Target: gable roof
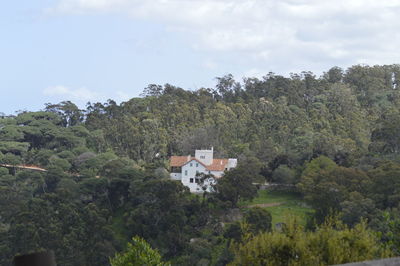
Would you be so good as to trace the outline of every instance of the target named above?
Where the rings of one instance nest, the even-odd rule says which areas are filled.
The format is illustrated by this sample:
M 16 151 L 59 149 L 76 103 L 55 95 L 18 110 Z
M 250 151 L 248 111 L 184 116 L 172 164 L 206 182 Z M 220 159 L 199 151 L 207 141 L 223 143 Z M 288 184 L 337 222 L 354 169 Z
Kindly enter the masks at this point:
M 170 159 L 170 166 L 173 167 L 180 167 L 182 166 L 191 160 L 190 154 L 189 156 L 171 156 Z
M 224 171 L 228 163 L 228 159 L 213 159 L 213 163 L 212 164 L 207 166 L 207 170 L 214 171 Z
M 185 163 L 183 164 L 185 165 L 190 162 L 193 161 L 195 161 L 199 163 L 205 167 L 207 170 L 207 166 L 202 162 L 196 158 L 195 157 L 191 157 L 191 159 Z
M 195 157 L 187 156 L 171 156 L 170 161 L 170 166 L 173 167 L 181 167 L 194 160 L 204 166 L 207 170 L 212 171 L 224 171 L 228 163 L 228 159 L 213 159 L 213 160 L 212 164 L 208 165 L 206 165 L 196 158 Z

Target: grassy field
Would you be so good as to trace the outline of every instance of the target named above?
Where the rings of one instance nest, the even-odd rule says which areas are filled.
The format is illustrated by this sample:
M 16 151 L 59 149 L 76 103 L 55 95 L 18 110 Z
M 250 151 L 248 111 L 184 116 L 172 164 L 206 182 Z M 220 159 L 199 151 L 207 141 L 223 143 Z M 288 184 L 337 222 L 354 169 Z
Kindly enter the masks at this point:
M 298 194 L 289 192 L 275 191 L 259 190 L 256 198 L 251 201 L 244 201 L 240 203 L 240 206 L 244 208 L 255 204 L 276 205 L 272 206 L 262 207 L 267 209 L 271 213 L 272 217 L 272 223 L 275 224 L 281 222 L 285 222 L 285 218 L 289 215 L 292 215 L 298 218 L 301 224 L 305 225 L 307 215 L 313 213 L 313 209 L 307 206 Z

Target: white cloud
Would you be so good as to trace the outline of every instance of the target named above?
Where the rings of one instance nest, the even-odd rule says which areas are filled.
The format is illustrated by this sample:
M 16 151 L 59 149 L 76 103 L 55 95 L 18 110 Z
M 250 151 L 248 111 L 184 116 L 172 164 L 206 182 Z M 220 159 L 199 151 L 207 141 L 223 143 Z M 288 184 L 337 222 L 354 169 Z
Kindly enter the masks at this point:
M 318 0 L 151 0 L 61 0 L 56 6 L 48 9 L 47 13 L 56 14 L 117 13 L 128 15 L 136 19 L 144 19 L 165 24 L 166 29 L 190 35 L 194 49 L 206 51 L 218 51 L 248 58 L 246 63 L 262 69 L 280 70 L 289 70 L 303 66 L 308 69 L 337 65 L 345 66 L 363 61 L 372 64 L 396 63 L 400 61 L 400 54 L 397 50 L 400 45 L 400 37 L 398 33 L 400 21 L 396 16 L 400 10 L 400 0 L 338 0 L 334 1 Z
M 51 86 L 43 90 L 42 93 L 46 96 L 52 97 L 55 100 L 63 101 L 67 100 L 71 100 L 79 105 L 84 105 L 88 102 L 105 102 L 109 99 L 119 102 L 127 101 L 134 96 L 120 90 L 115 91 L 115 93 L 111 94 L 106 94 L 99 92 L 87 89 L 86 87 L 76 88 L 76 89 L 61 85 Z
M 105 97 L 99 93 L 90 90 L 84 87 L 79 88 L 75 89 L 60 85 L 56 85 L 58 86 L 53 86 L 46 88 L 43 90 L 43 94 L 47 96 L 58 96 L 65 97 L 71 100 L 76 101 L 83 101 L 81 102 L 104 100 Z

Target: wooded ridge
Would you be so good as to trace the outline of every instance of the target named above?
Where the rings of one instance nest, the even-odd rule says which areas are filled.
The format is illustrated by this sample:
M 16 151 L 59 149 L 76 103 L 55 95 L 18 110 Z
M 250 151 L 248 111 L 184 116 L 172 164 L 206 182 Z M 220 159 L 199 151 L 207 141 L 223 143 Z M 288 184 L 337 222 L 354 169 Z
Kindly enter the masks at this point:
M 356 65 L 344 70 L 335 66 L 319 77 L 310 72 L 304 72 L 286 77 L 269 72 L 262 78 L 244 78 L 239 81 L 228 75 L 216 79 L 216 86 L 192 91 L 169 85 L 150 85 L 144 89 L 142 97 L 118 104 L 112 100 L 102 103 L 89 103 L 83 111 L 70 101 L 45 105 L 44 109 L 36 112 L 20 112 L 13 116 L 0 117 L 0 265 L 8 265 L 14 255 L 47 249 L 54 249 L 58 265 L 121 265 L 134 256 L 149 255 L 139 258 L 144 263 L 149 261 L 177 265 L 323 265 L 394 256 L 400 254 L 400 96 L 400 65 L 371 66 Z M 215 192 L 194 196 L 180 182 L 169 179 L 169 156 L 193 154 L 195 149 L 214 147 L 216 158 L 238 158 L 239 165 L 220 178 L 215 186 Z M 237 208 L 244 202 L 251 202 L 258 194 L 258 187 L 252 184 L 268 181 L 290 188 L 289 193 L 305 201 L 313 209 L 304 225 L 294 213 L 278 230 L 272 222 L 271 206 L 259 203 L 263 207 Z M 226 220 L 232 210 L 240 212 L 242 220 Z

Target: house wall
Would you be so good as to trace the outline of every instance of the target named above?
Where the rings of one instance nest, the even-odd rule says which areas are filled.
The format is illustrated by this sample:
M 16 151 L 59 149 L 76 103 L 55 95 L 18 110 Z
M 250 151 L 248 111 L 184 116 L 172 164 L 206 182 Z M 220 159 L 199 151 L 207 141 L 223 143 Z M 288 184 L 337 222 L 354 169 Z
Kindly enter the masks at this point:
M 203 192 L 203 189 L 196 182 L 196 173 L 212 174 L 215 178 L 219 178 L 223 176 L 225 170 L 229 170 L 237 166 L 237 159 L 229 158 L 226 167 L 223 171 L 212 171 L 206 170 L 206 167 L 202 165 L 211 165 L 213 162 L 213 148 L 210 150 L 196 150 L 195 155 L 196 161 L 194 159 L 188 162 L 179 169 L 178 167 L 172 167 L 170 175 L 172 179 L 181 181 L 183 185 L 188 186 L 191 192 Z M 208 186 L 207 191 L 211 191 L 211 184 L 215 184 L 216 180 L 214 178 L 204 181 L 204 185 Z M 204 164 L 202 164 L 197 161 L 198 160 Z M 188 155 L 188 159 L 191 157 Z M 189 181 L 192 179 L 192 182 Z
M 175 180 L 181 180 L 182 176 L 182 174 L 180 173 L 170 173 L 170 177 Z
M 195 150 L 195 158 L 197 159 L 206 165 L 208 165 L 212 164 L 213 160 L 213 149 L 209 150 Z
M 182 176 L 181 180 L 183 185 L 189 187 L 191 192 L 202 192 L 202 190 L 200 186 L 195 182 L 195 177 L 197 172 L 200 173 L 208 173 L 203 165 L 198 162 L 194 160 L 191 161 L 182 166 Z M 193 179 L 193 183 L 190 182 L 191 177 Z
M 228 170 L 229 170 L 236 167 L 237 165 L 237 159 L 229 158 L 228 161 Z

